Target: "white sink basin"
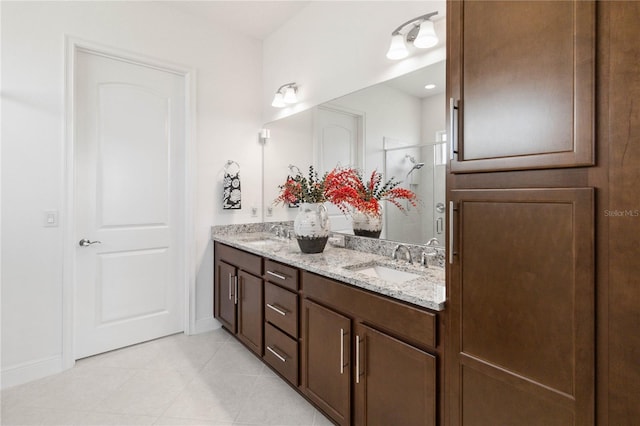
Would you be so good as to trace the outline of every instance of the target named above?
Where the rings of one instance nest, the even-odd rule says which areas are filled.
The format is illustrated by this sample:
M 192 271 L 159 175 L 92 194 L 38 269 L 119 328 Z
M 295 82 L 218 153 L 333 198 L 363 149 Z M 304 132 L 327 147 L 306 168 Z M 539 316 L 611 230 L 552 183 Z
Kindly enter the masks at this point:
M 375 264 L 351 268 L 347 268 L 353 271 L 361 274 L 391 282 L 400 283 L 412 280 L 422 276 L 418 274 L 400 270 L 387 266 Z
M 287 242 L 285 240 L 279 239 L 275 237 L 268 234 L 260 234 L 250 237 L 241 239 L 242 244 L 257 247 L 263 247 L 275 245 L 279 245 Z

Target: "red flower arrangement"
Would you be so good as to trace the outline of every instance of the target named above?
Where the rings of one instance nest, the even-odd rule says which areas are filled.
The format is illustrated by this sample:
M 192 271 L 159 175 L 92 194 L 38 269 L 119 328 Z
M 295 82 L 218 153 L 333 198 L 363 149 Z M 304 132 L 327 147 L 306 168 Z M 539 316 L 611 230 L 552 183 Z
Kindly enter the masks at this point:
M 412 206 L 417 207 L 417 197 L 415 193 L 407 189 L 398 187 L 401 182 L 392 178 L 383 183 L 382 174 L 374 170 L 370 175 L 369 180 L 365 182 L 360 171 L 350 168 L 334 168 L 326 177 L 326 198 L 331 202 L 337 205 L 344 214 L 349 213 L 349 207 L 364 213 L 376 216 L 381 216 L 381 201 L 389 201 L 405 213 L 406 209 L 398 200 L 407 200 Z
M 329 200 L 326 193 L 327 173 L 320 178 L 312 166 L 310 166 L 308 178 L 299 174 L 294 177 L 288 177 L 285 183 L 279 186 L 281 192 L 279 196 L 274 200 L 274 204 L 285 203 L 292 204 L 296 204 L 300 202 L 309 203 L 322 203 Z

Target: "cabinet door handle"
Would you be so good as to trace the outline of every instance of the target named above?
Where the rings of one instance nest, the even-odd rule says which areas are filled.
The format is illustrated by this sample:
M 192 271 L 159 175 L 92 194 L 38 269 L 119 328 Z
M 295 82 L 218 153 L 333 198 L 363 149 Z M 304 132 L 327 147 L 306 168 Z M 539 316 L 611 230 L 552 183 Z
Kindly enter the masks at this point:
M 344 329 L 341 328 L 340 331 L 340 373 L 344 375 Z
M 271 271 L 267 270 L 266 273 L 269 275 L 273 276 L 282 280 L 286 280 L 287 278 L 287 277 L 281 274 Z
M 238 295 L 239 287 L 238 280 L 238 276 L 236 276 L 234 277 L 235 285 L 235 303 L 237 306 L 238 302 Z
M 232 277 L 233 277 L 232 273 L 229 273 L 228 281 L 229 293 L 229 300 L 232 300 Z
M 275 350 L 268 346 L 267 345 L 267 350 L 270 352 L 280 360 L 280 361 L 285 362 L 286 362 L 286 357 L 285 357 L 281 355 Z
M 455 98 L 450 98 L 449 103 L 449 131 L 450 155 L 450 159 L 453 160 L 455 154 L 458 154 L 457 137 L 457 121 L 455 118 L 456 111 L 458 110 L 458 103 L 453 99 Z
M 449 204 L 449 263 L 452 264 L 454 263 L 454 222 L 453 218 L 455 209 L 455 205 L 453 201 L 450 201 Z
M 355 346 L 356 352 L 356 384 L 360 384 L 360 375 L 361 377 L 360 368 L 360 346 L 361 340 L 359 335 L 356 335 L 356 348 Z
M 279 314 L 286 317 L 287 311 L 280 307 L 276 305 L 274 305 L 267 303 L 267 305 L 266 306 Z

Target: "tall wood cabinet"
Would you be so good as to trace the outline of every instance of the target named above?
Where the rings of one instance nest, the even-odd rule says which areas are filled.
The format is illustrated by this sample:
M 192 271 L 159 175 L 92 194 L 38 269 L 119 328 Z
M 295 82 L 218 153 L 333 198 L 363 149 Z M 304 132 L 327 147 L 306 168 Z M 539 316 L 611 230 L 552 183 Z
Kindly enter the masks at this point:
M 449 365 L 450 424 L 479 425 L 505 424 L 538 425 L 594 424 L 595 331 L 594 264 L 594 189 L 574 179 L 575 171 L 594 164 L 596 6 L 590 1 L 546 1 L 500 2 L 450 1 L 448 5 L 448 94 L 450 99 L 451 157 L 448 197 L 450 205 L 449 278 L 450 282 Z
M 446 423 L 452 425 L 516 424 L 521 425 L 633 425 L 640 416 L 640 339 L 636 330 L 640 320 L 640 190 L 640 77 L 640 4 L 636 2 L 546 1 L 501 2 L 456 0 L 447 2 L 448 48 L 447 81 L 452 157 L 447 181 L 449 210 L 448 317 L 446 361 Z

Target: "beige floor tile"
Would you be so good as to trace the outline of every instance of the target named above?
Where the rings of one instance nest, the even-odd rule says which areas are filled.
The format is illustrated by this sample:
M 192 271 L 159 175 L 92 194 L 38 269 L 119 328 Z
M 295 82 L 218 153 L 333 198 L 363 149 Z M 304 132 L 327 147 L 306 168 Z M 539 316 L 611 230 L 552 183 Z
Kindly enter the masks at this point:
M 225 374 L 235 374 L 258 375 L 262 372 L 264 366 L 261 360 L 254 355 L 243 345 L 238 342 L 232 341 L 228 341 L 217 351 L 205 366 L 203 371 L 208 373 Z
M 233 423 L 225 422 L 219 422 L 206 420 L 190 419 L 180 418 L 164 417 L 160 417 L 153 425 L 160 426 L 233 426 Z
M 164 411 L 183 390 L 194 377 L 193 373 L 186 375 L 177 371 L 167 370 L 158 371 L 150 370 L 138 370 L 133 377 L 94 408 L 97 412 L 155 416 L 160 416 Z
M 251 392 L 257 377 L 248 375 L 203 373 L 201 377 L 195 379 L 162 415 L 166 417 L 186 418 L 222 422 L 233 422 L 237 416 L 243 404 Z
M 27 385 L 22 389 L 16 389 L 18 397 L 17 405 L 22 406 L 68 410 L 90 410 L 96 407 L 100 402 L 130 379 L 136 371 L 125 369 L 83 366 L 71 369 L 41 382 Z
M 259 376 L 252 390 L 250 396 L 243 406 L 235 420 L 240 423 L 271 425 L 313 426 L 315 409 L 303 398 L 278 377 Z
M 0 420 L 1 425 L 63 425 L 67 426 L 128 425 L 202 426 L 263 425 L 332 425 L 324 417 L 245 347 L 223 330 L 193 336 L 179 334 L 77 361 L 74 368 L 63 373 L 2 391 L 2 410 Z

